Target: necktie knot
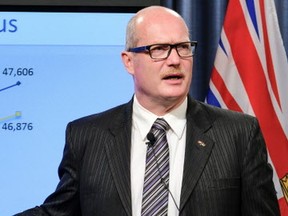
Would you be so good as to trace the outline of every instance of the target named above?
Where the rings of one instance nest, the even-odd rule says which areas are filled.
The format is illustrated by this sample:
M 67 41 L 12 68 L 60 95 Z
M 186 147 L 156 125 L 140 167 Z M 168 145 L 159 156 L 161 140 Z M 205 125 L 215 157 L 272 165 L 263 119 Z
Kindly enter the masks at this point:
M 169 124 L 164 120 L 166 119 L 161 118 L 157 118 L 153 124 L 152 128 L 160 130 L 165 131 L 169 128 Z

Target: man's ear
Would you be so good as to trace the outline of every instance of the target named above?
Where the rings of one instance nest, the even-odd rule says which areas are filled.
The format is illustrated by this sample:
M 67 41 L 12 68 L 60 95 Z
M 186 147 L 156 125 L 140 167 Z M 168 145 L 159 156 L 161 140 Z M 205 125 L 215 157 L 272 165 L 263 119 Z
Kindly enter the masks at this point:
M 133 54 L 131 52 L 123 51 L 121 54 L 122 61 L 125 67 L 129 74 L 133 75 L 134 73 L 133 58 L 132 60 L 133 56 L 132 56 Z

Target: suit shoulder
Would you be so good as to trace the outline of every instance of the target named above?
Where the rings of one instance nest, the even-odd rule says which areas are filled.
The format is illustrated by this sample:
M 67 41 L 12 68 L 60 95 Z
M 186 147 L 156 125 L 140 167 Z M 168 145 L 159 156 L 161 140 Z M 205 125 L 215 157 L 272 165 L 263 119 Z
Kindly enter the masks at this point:
M 229 124 L 234 122 L 238 124 L 242 123 L 240 122 L 247 123 L 254 123 L 258 124 L 257 118 L 251 115 L 240 112 L 235 111 L 217 107 L 212 105 L 207 104 L 203 102 L 199 102 L 199 106 L 206 112 L 210 119 L 213 119 L 213 121 L 223 121 L 228 123 Z

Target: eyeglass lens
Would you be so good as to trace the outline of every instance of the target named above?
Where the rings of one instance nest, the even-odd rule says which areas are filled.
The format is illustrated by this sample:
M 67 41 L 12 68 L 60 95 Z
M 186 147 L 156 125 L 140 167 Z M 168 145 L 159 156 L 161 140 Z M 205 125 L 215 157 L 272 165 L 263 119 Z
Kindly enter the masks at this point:
M 153 58 L 167 58 L 170 54 L 172 49 L 175 47 L 179 56 L 182 57 L 191 57 L 193 54 L 195 46 L 195 44 L 190 42 L 186 42 L 188 43 L 182 43 L 174 45 L 166 44 L 158 44 L 150 46 L 149 53 L 150 51 L 150 56 Z

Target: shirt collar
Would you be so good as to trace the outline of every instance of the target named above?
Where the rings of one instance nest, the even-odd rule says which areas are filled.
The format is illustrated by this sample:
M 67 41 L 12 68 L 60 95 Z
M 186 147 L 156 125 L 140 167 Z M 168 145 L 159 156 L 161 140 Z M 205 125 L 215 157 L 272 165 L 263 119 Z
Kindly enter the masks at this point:
M 158 116 L 149 111 L 142 106 L 137 99 L 135 95 L 134 94 L 133 111 L 133 123 L 137 130 L 138 130 L 143 141 L 146 140 L 146 137 L 152 126 L 155 120 L 160 117 L 165 119 L 169 125 L 171 129 L 176 135 L 179 140 L 183 135 L 186 124 L 186 119 L 187 101 L 187 97 L 179 107 L 166 114 L 163 116 Z

